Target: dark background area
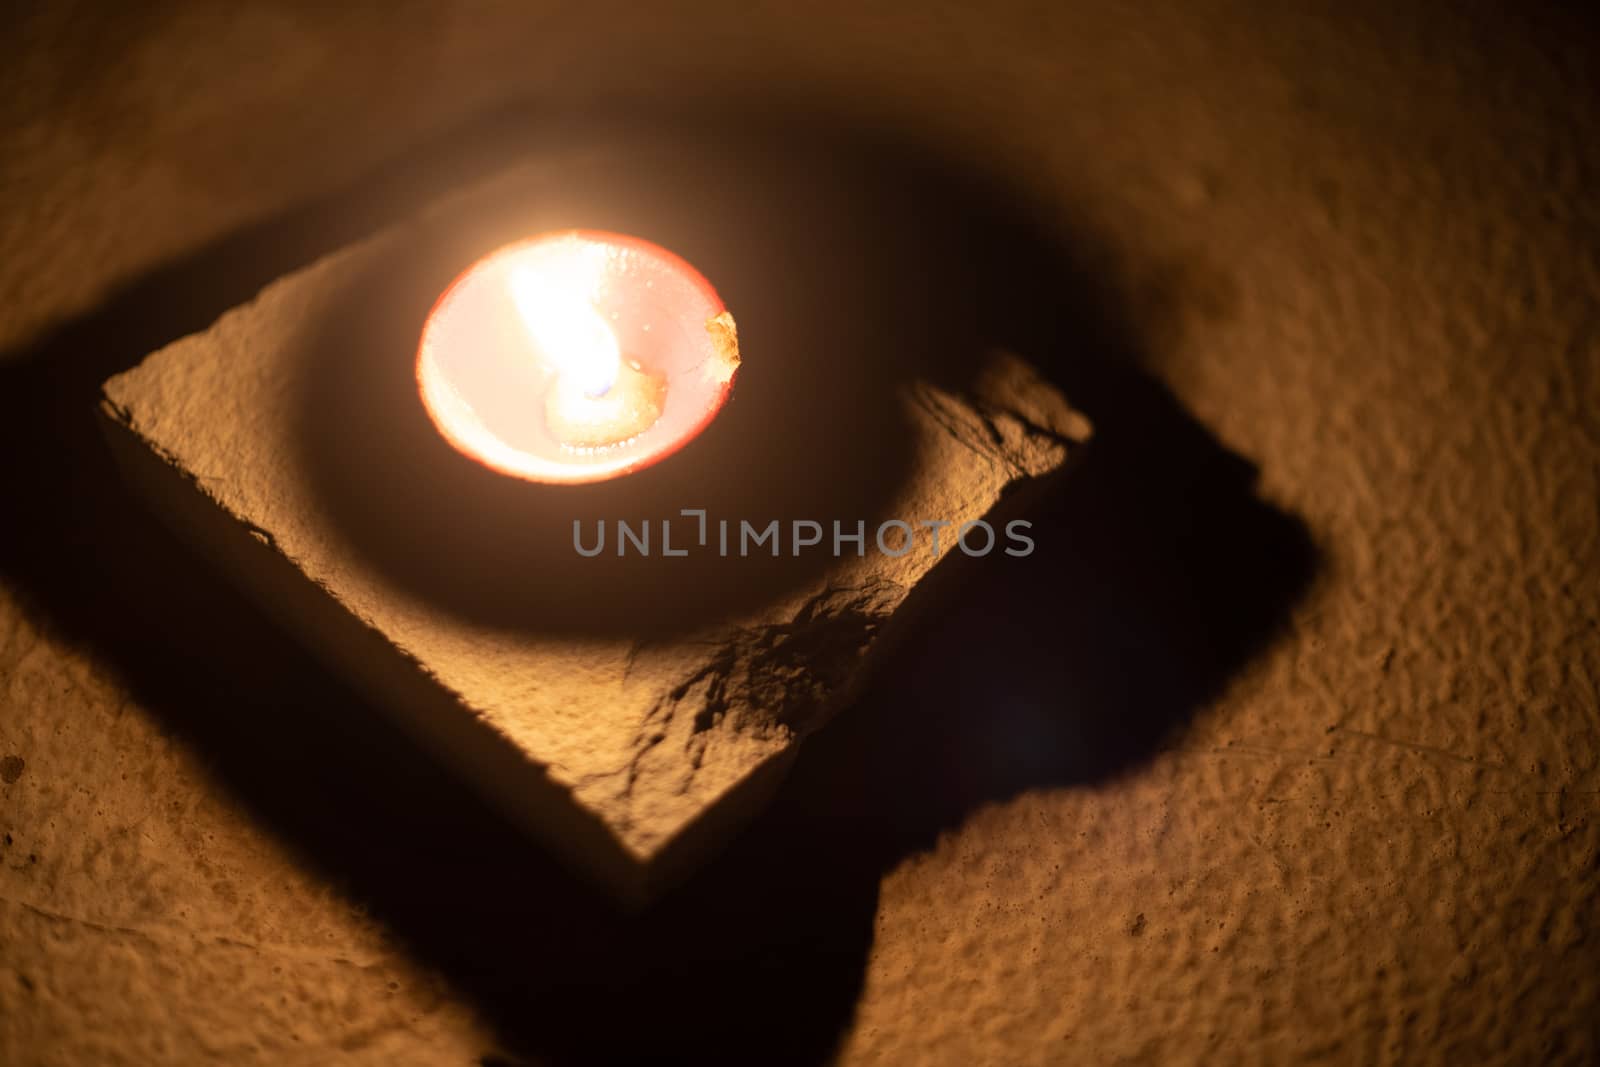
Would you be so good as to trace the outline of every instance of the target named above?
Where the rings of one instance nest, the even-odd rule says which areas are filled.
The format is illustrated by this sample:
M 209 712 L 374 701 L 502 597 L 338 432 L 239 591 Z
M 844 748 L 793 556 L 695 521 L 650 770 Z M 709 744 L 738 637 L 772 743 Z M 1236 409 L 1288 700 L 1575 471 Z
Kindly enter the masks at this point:
M 9 1062 L 1038 1061 L 1231 1058 L 1586 1060 L 1594 1056 L 1597 737 L 1597 323 L 1591 39 L 1567 16 L 1205 5 L 1172 10 L 824 11 L 352 8 L 330 13 L 254 4 L 223 16 L 180 4 L 132 13 L 67 6 L 23 16 L 7 45 L 0 339 L 0 758 L 0 1057 Z M 1044 366 L 1097 424 L 1095 449 L 1037 512 L 1037 568 L 985 560 L 899 651 L 858 705 L 810 742 L 774 806 L 715 863 L 647 913 L 620 917 L 502 825 L 165 535 L 115 482 L 91 421 L 98 382 L 295 268 L 518 156 L 521 136 L 666 94 L 779 131 L 797 115 L 877 146 L 873 172 L 937 233 L 913 233 L 994 300 L 1013 346 Z

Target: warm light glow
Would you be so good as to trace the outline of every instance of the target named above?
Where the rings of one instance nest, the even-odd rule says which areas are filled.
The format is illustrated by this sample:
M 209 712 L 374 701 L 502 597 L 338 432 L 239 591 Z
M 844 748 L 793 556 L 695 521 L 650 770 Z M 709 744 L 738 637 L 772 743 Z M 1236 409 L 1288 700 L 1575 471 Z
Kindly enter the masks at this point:
M 566 230 L 542 234 L 504 246 L 471 265 L 441 295 L 426 320 L 418 346 L 416 373 L 421 402 L 437 429 L 456 450 L 498 472 L 536 482 L 567 484 L 601 481 L 644 468 L 678 452 L 711 422 L 731 391 L 740 356 L 734 321 L 708 280 L 675 253 L 637 237 L 597 230 Z
M 577 391 L 591 398 L 605 395 L 615 383 L 622 359 L 615 335 L 593 305 L 601 266 L 592 248 L 575 248 L 571 261 L 559 275 L 552 268 L 539 269 L 521 264 L 510 273 L 509 288 L 522 320 L 537 347 L 555 369 L 560 380 L 558 387 Z

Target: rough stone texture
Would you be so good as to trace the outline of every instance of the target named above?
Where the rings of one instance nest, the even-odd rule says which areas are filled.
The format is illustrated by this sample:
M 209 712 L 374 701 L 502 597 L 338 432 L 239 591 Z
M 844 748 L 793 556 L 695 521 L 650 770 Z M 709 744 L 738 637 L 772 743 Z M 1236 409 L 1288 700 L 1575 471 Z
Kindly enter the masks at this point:
M 9 1063 L 471 1062 L 495 1048 L 603 1050 L 640 1019 L 667 1052 L 713 1043 L 748 1011 L 779 1033 L 808 1019 L 846 1063 L 1592 1062 L 1596 1056 L 1600 619 L 1596 208 L 1593 32 L 1554 8 L 1526 15 L 1453 4 L 1188 4 L 628 5 L 294 9 L 265 5 L 140 5 L 114 17 L 57 4 L 4 34 L 0 335 L 17 370 L 0 383 L 9 456 L 24 425 L 29 462 L 4 465 L 0 752 L 22 764 L 0 793 L 0 1058 Z M 113 306 L 98 328 L 34 340 L 41 328 L 91 312 L 144 272 L 363 175 L 368 168 L 500 100 L 763 83 L 912 120 L 1041 185 L 1064 213 L 1091 220 L 1151 371 L 1225 444 L 1257 463 L 1263 494 L 1305 520 L 1324 559 L 1280 638 L 1234 671 L 1175 740 L 1111 776 L 1051 775 L 996 789 L 982 776 L 1029 761 L 1068 762 L 1086 741 L 1070 729 L 1117 709 L 1112 693 L 1081 694 L 1064 718 L 1037 692 L 979 700 L 947 671 L 952 698 L 985 710 L 911 752 L 890 728 L 861 790 L 829 735 L 868 720 L 846 716 L 807 745 L 784 794 L 848 798 L 803 872 L 810 887 L 878 823 L 910 820 L 915 830 L 835 891 L 797 900 L 723 878 L 682 940 L 778 1006 L 770 1015 L 714 985 L 718 970 L 653 972 L 638 1000 L 539 921 L 545 882 L 418 832 L 370 851 L 412 855 L 359 879 L 355 835 L 320 849 L 313 824 L 273 806 L 288 771 L 259 772 L 198 712 L 213 695 L 151 686 L 137 664 L 173 662 L 131 632 L 149 615 L 103 591 L 118 545 L 70 488 L 68 413 L 88 409 L 100 379 L 374 224 L 372 213 L 342 214 L 305 244 L 262 239 L 210 248 L 206 268 L 249 252 L 244 279 L 219 291 L 197 270 L 135 292 L 161 309 L 141 331 Z M 556 1005 L 506 1004 L 483 978 L 498 955 L 487 933 L 456 967 L 425 932 L 434 895 L 470 916 L 498 877 L 525 898 L 496 929 L 522 962 L 499 967 Z M 1162 583 L 1153 593 L 1122 568 L 1091 626 L 1062 608 L 1059 641 L 1033 658 L 1108 642 L 1179 586 L 1147 528 L 1110 528 L 1142 552 Z M 843 961 L 774 992 L 763 930 L 797 925 Z M 64 393 L 60 424 L 27 420 L 48 385 Z M 264 746 L 314 789 L 315 756 L 271 747 Z M 1119 433 L 1114 416 L 1078 394 L 1108 451 Z M 68 370 L 116 343 L 120 362 Z M 408 881 L 424 886 L 418 907 L 394 907 Z M 1177 670 L 1158 644 L 1145 673 Z M 371 814 L 357 795 L 314 793 Z M 1235 602 L 1203 603 L 1219 627 Z
M 1037 372 L 1003 352 L 991 357 L 970 400 L 918 381 L 905 384 L 897 399 L 908 420 L 910 466 L 878 514 L 917 526 L 927 519 L 948 524 L 941 545 L 927 526 L 897 555 L 850 547 L 817 573 L 735 617 L 655 637 L 643 632 L 604 636 L 498 627 L 462 618 L 392 579 L 343 539 L 302 465 L 300 399 L 326 369 L 305 340 L 344 311 L 348 283 L 393 260 L 422 255 L 416 231 L 457 231 L 484 207 L 549 179 L 547 163 L 525 178 L 514 171 L 429 210 L 420 221 L 396 228 L 275 282 L 203 333 L 179 340 L 104 385 L 108 433 L 137 488 L 317 652 L 356 677 L 420 739 L 453 759 L 459 772 L 625 900 L 647 899 L 728 831 L 752 816 L 800 742 L 859 688 L 863 670 L 904 601 L 937 564 L 960 564 L 954 532 L 990 514 L 1008 493 L 1062 469 L 1089 426 Z M 636 569 L 644 584 L 686 564 L 662 557 L 661 519 L 675 520 L 678 549 L 703 557 L 717 551 L 718 522 L 732 526 L 732 555 L 704 570 L 706 582 L 746 582 L 750 564 L 739 556 L 740 521 L 781 522 L 779 555 L 831 557 L 833 515 L 824 516 L 821 547 L 792 548 L 791 514 L 710 514 L 706 549 L 694 546 L 695 519 L 667 511 L 655 516 L 654 565 Z M 540 532 L 555 551 L 528 551 L 523 568 L 600 569 L 570 547 L 578 504 L 570 491 L 523 487 L 554 502 Z M 598 522 L 612 525 L 606 551 L 622 555 L 614 516 L 601 509 Z M 685 471 L 706 460 L 702 448 L 675 465 Z M 747 376 L 764 373 L 758 351 L 749 353 Z M 988 550 L 1010 546 L 1001 521 Z M 394 348 L 404 373 L 414 356 L 408 347 Z M 839 516 L 850 533 L 858 516 Z M 537 583 L 524 595 L 549 596 Z M 862 518 L 870 540 L 877 521 Z M 448 497 L 427 503 L 449 511 Z M 405 429 L 431 434 L 419 421 Z

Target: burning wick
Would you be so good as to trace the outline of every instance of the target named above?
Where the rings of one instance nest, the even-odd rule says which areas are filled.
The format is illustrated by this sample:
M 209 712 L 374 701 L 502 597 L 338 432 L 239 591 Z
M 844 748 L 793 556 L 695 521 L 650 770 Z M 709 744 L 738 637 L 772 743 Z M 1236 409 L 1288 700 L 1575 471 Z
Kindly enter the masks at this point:
M 554 371 L 555 379 L 546 395 L 545 416 L 551 432 L 564 443 L 579 448 L 606 447 L 637 436 L 661 418 L 667 384 L 661 376 L 646 371 L 635 361 L 624 362 L 614 333 L 593 306 L 594 293 L 581 291 L 569 275 L 557 281 L 539 275 L 526 265 L 514 268 L 510 277 L 510 291 L 527 331 Z
M 739 362 L 736 326 L 708 281 L 677 255 L 639 238 L 594 231 L 566 231 L 544 235 L 503 248 L 473 265 L 441 296 L 423 330 L 416 372 L 424 406 L 441 434 L 458 450 L 500 472 L 535 481 L 569 483 L 603 480 L 642 468 L 675 452 L 709 425 L 729 393 Z

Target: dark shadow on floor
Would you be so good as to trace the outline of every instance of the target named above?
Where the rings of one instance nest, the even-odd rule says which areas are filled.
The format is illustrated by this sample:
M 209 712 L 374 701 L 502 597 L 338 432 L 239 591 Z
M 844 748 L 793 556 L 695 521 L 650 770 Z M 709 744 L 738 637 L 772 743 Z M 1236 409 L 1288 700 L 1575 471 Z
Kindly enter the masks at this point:
M 971 561 L 947 611 L 901 646 L 856 707 L 810 741 L 775 804 L 714 863 L 642 916 L 619 916 L 523 840 L 180 547 L 119 487 L 92 420 L 99 382 L 172 338 L 203 325 L 277 275 L 405 211 L 409 204 L 496 161 L 525 115 L 501 115 L 416 158 L 470 160 L 424 175 L 407 165 L 158 270 L 0 368 L 0 493 L 8 515 L 0 534 L 0 572 L 51 628 L 116 668 L 139 703 L 196 748 L 260 819 L 387 925 L 479 1008 L 501 1036 L 488 1061 L 811 1063 L 826 1060 L 852 1018 L 871 944 L 880 876 L 978 806 L 1035 787 L 1088 787 L 1137 765 L 1170 739 L 1272 633 L 1312 573 L 1315 555 L 1302 525 L 1256 498 L 1251 465 L 1224 450 L 1139 366 L 1140 343 L 1092 272 L 1093 248 L 1046 240 L 1019 205 L 933 160 L 902 154 L 908 188 L 941 183 L 951 263 L 964 262 L 979 321 L 1054 377 L 1096 423 L 1097 439 L 1079 469 L 1035 512 L 1035 556 Z M 1020 303 L 1049 313 L 996 317 Z

